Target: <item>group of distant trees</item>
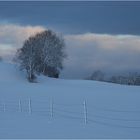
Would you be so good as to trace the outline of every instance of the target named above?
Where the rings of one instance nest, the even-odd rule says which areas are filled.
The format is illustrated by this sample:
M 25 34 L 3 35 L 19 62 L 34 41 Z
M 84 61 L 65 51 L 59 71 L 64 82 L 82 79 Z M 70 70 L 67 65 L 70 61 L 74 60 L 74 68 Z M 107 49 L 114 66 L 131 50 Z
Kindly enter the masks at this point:
M 64 51 L 65 45 L 64 40 L 63 38 L 52 31 L 51 30 L 47 30 L 42 32 L 36 34 L 36 35 L 30 37 L 26 40 L 25 41 L 22 47 L 18 51 L 17 49 L 16 58 L 16 62 L 18 62 L 20 67 L 20 70 L 25 70 L 27 74 L 27 77 L 30 82 L 34 82 L 36 78 L 36 75 L 41 74 L 45 75 L 46 76 L 58 78 L 59 76 L 60 71 L 63 67 L 63 60 L 66 56 Z
M 86 79 L 92 80 L 99 81 L 104 81 L 104 73 L 103 73 L 99 70 L 95 71 L 91 74 L 91 76 Z
M 130 73 L 126 75 L 113 76 L 107 81 L 109 82 L 121 84 L 130 85 L 140 85 L 140 74 L 136 73 Z
M 116 75 L 109 77 L 105 76 L 105 74 L 99 70 L 95 71 L 94 71 L 92 75 L 91 73 L 91 76 L 85 79 L 99 81 L 114 83 L 128 85 L 140 85 L 140 74 L 135 72 L 136 73 L 130 73 L 123 75 Z

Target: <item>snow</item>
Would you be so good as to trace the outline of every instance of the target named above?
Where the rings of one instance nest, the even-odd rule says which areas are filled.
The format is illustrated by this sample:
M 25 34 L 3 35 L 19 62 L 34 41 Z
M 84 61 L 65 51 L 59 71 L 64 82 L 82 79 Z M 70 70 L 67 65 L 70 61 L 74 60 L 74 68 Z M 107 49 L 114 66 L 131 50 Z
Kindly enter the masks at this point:
M 13 64 L 2 62 L 0 64 L 0 138 L 39 138 L 84 138 L 112 138 L 116 139 L 117 138 L 121 139 L 128 138 L 130 139 L 135 138 L 140 138 L 140 86 L 129 86 L 84 80 L 77 80 L 55 79 L 42 76 L 38 77 L 38 83 L 28 83 L 23 74 L 19 72 L 16 66 Z M 87 114 L 87 125 L 85 122 L 84 106 L 83 104 L 86 100 Z M 31 109 L 29 102 L 31 98 Z

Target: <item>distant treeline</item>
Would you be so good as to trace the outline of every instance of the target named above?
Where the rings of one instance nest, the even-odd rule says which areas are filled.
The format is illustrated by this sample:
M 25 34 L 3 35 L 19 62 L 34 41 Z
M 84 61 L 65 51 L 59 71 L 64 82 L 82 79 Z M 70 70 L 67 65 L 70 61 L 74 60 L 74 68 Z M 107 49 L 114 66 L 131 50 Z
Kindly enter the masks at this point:
M 87 78 L 85 79 L 92 80 L 107 82 L 120 84 L 129 85 L 140 85 L 140 73 L 135 72 L 133 73 L 129 73 L 122 75 L 117 75 L 109 76 L 107 77 L 104 73 L 99 70 L 98 71 L 94 71 L 91 76 L 90 76 Z

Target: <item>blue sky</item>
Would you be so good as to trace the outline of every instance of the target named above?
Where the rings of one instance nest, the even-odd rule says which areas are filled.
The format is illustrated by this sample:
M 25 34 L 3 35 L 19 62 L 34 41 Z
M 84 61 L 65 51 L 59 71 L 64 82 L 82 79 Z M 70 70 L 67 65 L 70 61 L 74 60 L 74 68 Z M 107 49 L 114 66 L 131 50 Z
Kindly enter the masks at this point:
M 0 56 L 7 60 L 11 60 L 15 54 L 16 50 L 22 46 L 24 41 L 30 36 L 49 28 L 58 33 L 62 34 L 65 40 L 66 44 L 66 51 L 68 58 L 64 62 L 64 69 L 60 77 L 67 78 L 84 78 L 90 75 L 93 71 L 98 70 L 108 73 L 114 73 L 118 74 L 127 72 L 140 72 L 140 66 L 139 62 L 140 58 L 140 2 L 138 1 L 123 1 L 125 2 L 117 1 L 116 2 L 112 1 L 108 2 L 104 1 L 87 1 L 89 2 L 83 1 L 71 1 L 67 2 L 67 1 L 60 2 L 56 1 L 50 2 L 45 1 L 43 2 L 26 2 L 28 1 L 20 2 L 4 2 L 0 1 Z

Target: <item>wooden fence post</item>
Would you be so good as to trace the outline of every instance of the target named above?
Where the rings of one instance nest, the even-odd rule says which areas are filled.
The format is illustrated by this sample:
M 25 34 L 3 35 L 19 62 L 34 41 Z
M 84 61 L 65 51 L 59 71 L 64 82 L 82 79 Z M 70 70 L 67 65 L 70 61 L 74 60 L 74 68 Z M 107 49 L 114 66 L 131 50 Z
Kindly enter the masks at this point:
M 84 106 L 84 123 L 87 124 L 87 106 L 86 101 L 85 99 L 83 104 Z
M 32 113 L 32 107 L 31 103 L 31 99 L 30 97 L 28 103 L 28 107 L 29 111 L 28 109 L 30 116 Z
M 3 103 L 3 112 L 6 112 L 6 105 L 4 100 Z
M 51 100 L 50 105 L 50 113 L 52 119 L 54 115 L 53 111 L 54 107 L 53 100 Z
M 21 101 L 19 98 L 19 112 L 21 113 L 22 112 Z

